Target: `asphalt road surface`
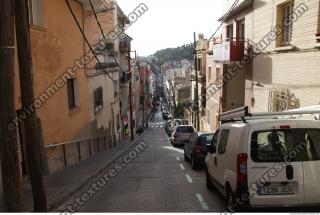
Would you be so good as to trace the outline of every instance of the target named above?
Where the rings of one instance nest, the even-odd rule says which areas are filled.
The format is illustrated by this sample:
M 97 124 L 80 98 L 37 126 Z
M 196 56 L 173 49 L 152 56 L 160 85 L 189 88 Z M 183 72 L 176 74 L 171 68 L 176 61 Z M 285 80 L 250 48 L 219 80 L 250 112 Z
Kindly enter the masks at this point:
M 110 179 L 103 187 L 93 195 L 84 200 L 75 207 L 78 212 L 220 212 L 224 211 L 224 201 L 221 195 L 212 191 L 207 191 L 205 180 L 205 173 L 203 170 L 193 171 L 189 163 L 185 162 L 183 156 L 183 149 L 173 148 L 170 144 L 164 129 L 164 124 L 160 110 L 153 116 L 146 133 L 138 142 L 144 141 L 148 146 L 139 156 L 121 170 L 118 175 Z M 67 202 L 68 205 L 74 203 L 74 198 L 81 195 L 87 188 L 81 191 Z

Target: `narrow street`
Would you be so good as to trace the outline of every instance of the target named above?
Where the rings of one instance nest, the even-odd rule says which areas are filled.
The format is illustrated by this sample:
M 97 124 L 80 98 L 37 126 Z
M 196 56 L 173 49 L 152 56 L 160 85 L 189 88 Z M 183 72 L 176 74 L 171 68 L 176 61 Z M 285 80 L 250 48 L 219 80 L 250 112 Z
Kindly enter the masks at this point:
M 184 161 L 182 149 L 174 148 L 170 145 L 168 138 L 163 127 L 165 125 L 159 109 L 149 124 L 149 128 L 144 136 L 138 142 L 145 141 L 149 146 L 133 163 L 128 166 L 116 177 L 110 180 L 108 184 L 90 200 L 85 204 L 76 210 L 80 212 L 210 212 L 220 212 L 224 210 L 224 202 L 221 195 L 207 190 L 205 180 L 205 174 L 203 170 L 195 171 L 192 170 L 190 164 Z

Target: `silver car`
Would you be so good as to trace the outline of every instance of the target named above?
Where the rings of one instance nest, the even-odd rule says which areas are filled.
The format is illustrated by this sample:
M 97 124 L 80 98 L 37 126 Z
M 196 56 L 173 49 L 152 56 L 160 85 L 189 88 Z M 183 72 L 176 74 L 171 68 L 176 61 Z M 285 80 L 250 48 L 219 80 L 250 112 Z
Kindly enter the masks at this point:
M 178 125 L 180 126 L 176 126 L 173 131 L 171 137 L 171 142 L 173 146 L 182 145 L 184 145 L 189 138 L 192 133 L 195 132 L 195 128 L 191 125 Z

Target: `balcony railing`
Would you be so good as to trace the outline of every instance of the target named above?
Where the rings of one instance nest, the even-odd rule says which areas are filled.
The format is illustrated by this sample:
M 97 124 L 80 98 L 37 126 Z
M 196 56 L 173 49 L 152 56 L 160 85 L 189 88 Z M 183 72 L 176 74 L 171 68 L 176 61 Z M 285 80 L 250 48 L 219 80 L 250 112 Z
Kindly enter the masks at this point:
M 244 55 L 244 46 L 245 48 L 244 42 L 243 40 L 239 40 L 231 39 L 233 40 L 226 41 L 219 44 L 214 45 L 213 48 L 213 55 L 214 61 L 219 62 L 225 62 L 240 61 Z

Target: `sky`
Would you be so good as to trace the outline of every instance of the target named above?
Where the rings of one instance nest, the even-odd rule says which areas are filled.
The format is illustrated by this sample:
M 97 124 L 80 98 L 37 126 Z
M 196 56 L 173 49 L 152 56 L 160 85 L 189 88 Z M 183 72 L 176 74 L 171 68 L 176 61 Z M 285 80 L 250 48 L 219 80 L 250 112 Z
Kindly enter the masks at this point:
M 132 50 L 136 50 L 139 54 L 139 56 L 150 56 L 158 50 L 177 47 L 188 43 L 193 42 L 193 32 L 204 34 L 205 38 L 209 38 L 219 25 L 217 19 L 222 15 L 226 0 L 117 0 L 118 4 L 126 14 L 131 13 L 139 4 L 144 3 L 150 9 L 126 30 L 127 34 L 133 38 L 132 45 Z

